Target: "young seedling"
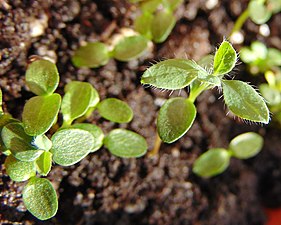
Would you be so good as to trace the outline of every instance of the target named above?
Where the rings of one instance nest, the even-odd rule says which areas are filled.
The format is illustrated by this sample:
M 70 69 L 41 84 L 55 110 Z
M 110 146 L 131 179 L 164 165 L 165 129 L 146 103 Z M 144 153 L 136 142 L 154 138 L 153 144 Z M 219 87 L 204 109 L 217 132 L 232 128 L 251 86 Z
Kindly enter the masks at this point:
M 14 119 L 9 115 L 0 110 L 0 125 L 1 137 L 0 142 L 1 146 L 0 151 L 7 155 L 5 162 L 6 171 L 12 180 L 19 182 L 28 181 L 23 191 L 23 200 L 26 207 L 34 216 L 41 220 L 45 220 L 52 217 L 56 214 L 58 206 L 58 201 L 56 193 L 50 181 L 39 176 L 47 176 L 50 171 L 53 162 L 63 166 L 70 166 L 80 161 L 89 154 L 96 151 L 105 145 L 112 154 L 121 157 L 127 158 L 143 156 L 147 150 L 147 144 L 144 138 L 136 133 L 123 129 L 114 129 L 108 135 L 104 135 L 103 131 L 97 125 L 86 123 L 73 123 L 78 119 L 89 116 L 96 108 L 102 117 L 113 122 L 122 123 L 127 123 L 131 121 L 133 117 L 133 111 L 126 103 L 120 100 L 113 98 L 106 99 L 100 102 L 99 93 L 88 83 L 75 81 L 68 83 L 65 87 L 65 94 L 62 99 L 59 94 L 54 93 L 59 83 L 59 75 L 56 66 L 47 60 L 40 59 L 31 63 L 28 68 L 26 74 L 26 82 L 28 87 L 33 93 L 38 95 L 28 100 L 25 105 L 22 116 L 22 121 Z M 59 111 L 61 111 L 63 118 L 63 124 L 55 133 L 46 135 L 50 128 L 56 124 Z M 1 102 L 2 106 L 2 92 L 0 92 Z
M 157 128 L 160 138 L 167 143 L 171 143 L 177 140 L 185 134 L 191 128 L 196 116 L 196 109 L 194 102 L 200 93 L 208 89 L 216 87 L 222 91 L 225 103 L 231 112 L 235 115 L 245 120 L 267 124 L 269 121 L 269 111 L 263 98 L 259 95 L 255 89 L 245 82 L 225 79 L 224 76 L 232 71 L 235 66 L 237 59 L 237 55 L 231 44 L 227 41 L 223 41 L 214 56 L 212 66 L 209 65 L 204 69 L 204 62 L 198 64 L 194 61 L 185 59 L 170 59 L 157 63 L 146 70 L 141 79 L 142 84 L 147 84 L 154 87 L 169 90 L 178 90 L 190 86 L 189 98 L 178 97 L 167 100 L 160 109 L 157 121 Z
M 220 174 L 225 171 L 228 167 L 230 162 L 231 156 L 240 159 L 247 159 L 252 157 L 256 155 L 261 151 L 263 144 L 263 138 L 256 133 L 252 132 L 247 133 L 241 134 L 232 139 L 229 145 L 228 149 L 220 148 L 214 148 L 210 149 L 201 155 L 194 163 L 193 168 L 193 172 L 199 176 L 207 178 Z

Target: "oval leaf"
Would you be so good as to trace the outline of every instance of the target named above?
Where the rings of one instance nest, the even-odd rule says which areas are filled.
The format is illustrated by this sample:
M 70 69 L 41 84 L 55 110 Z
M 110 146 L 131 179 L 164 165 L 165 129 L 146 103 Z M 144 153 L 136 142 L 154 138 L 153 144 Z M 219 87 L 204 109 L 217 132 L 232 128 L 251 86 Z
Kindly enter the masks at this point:
M 267 124 L 269 121 L 269 111 L 264 100 L 251 86 L 246 83 L 241 81 L 231 80 L 223 80 L 222 85 L 223 83 L 223 94 L 225 102 L 231 112 L 240 117 L 244 119 L 256 122 L 259 122 Z
M 193 123 L 195 119 L 196 115 L 196 108 L 192 102 L 184 98 L 179 97 L 175 98 L 172 98 L 166 101 L 160 110 L 157 121 L 157 125 L 158 133 L 160 137 L 163 141 L 167 143 L 171 143 L 177 140 L 185 134 L 189 130 Z
M 27 85 L 32 92 L 37 95 L 48 95 L 53 93 L 56 89 L 58 85 L 59 81 L 59 74 L 56 65 L 48 60 L 41 59 L 33 62 L 29 65 L 25 75 Z
M 102 130 L 97 126 L 93 124 L 79 123 L 72 125 L 73 128 L 77 128 L 80 129 L 85 130 L 91 133 L 94 138 L 94 144 L 91 150 L 91 152 L 94 152 L 101 148 L 103 144 L 104 135 Z
M 150 40 L 151 38 L 152 40 L 151 25 L 153 17 L 153 15 L 149 13 L 144 13 L 142 14 L 136 18 L 134 22 L 135 30 L 143 36 Z
M 194 62 L 190 60 L 180 59 L 169 59 L 158 63 L 147 69 L 143 75 L 141 81 L 142 84 L 148 84 L 160 88 L 171 90 L 175 90 L 183 88 L 189 85 L 197 76 L 197 75 L 202 68 Z
M 38 173 L 43 176 L 47 176 L 51 169 L 52 163 L 52 153 L 46 151 L 44 152 L 40 155 L 40 156 L 35 162 Z
M 56 120 L 60 108 L 61 102 L 61 98 L 59 94 L 51 94 L 53 95 L 45 96 L 37 96 L 32 98 L 28 100 L 24 107 L 22 117 L 25 132 L 31 136 L 35 136 L 40 135 L 45 133 L 49 130 Z
M 64 129 L 58 131 L 53 135 L 51 139 L 53 144 L 51 151 L 53 155 L 53 160 L 58 164 L 63 166 L 67 166 L 72 165 L 78 162 L 84 158 L 84 157 L 90 153 L 94 146 L 95 142 L 93 135 L 88 131 L 75 128 L 70 128 Z
M 36 217 L 41 220 L 46 220 L 52 217 L 56 214 L 58 207 L 58 201 L 56 193 L 50 181 L 44 178 L 40 178 L 34 177 L 29 180 L 23 191 L 23 200 L 26 207 L 30 212 L 32 214 Z
M 6 169 L 7 174 L 8 174 L 13 181 L 19 182 L 28 180 L 31 176 L 32 177 L 36 175 L 36 168 L 34 162 L 25 162 L 18 160 L 11 155 L 9 155 L 6 159 L 4 164 Z
M 106 65 L 109 60 L 109 54 L 108 47 L 104 44 L 100 42 L 95 42 L 93 43 L 87 43 L 87 45 L 83 46 L 82 46 L 76 50 L 72 58 L 72 60 L 73 64 L 77 67 L 83 67 L 96 68 L 101 66 Z
M 114 129 L 108 134 L 104 140 L 104 144 L 113 155 L 124 158 L 131 158 L 140 157 L 144 155 L 146 153 L 147 149 L 147 144 L 145 139 L 137 133 L 123 129 Z
M 201 155 L 200 156 L 194 163 L 193 168 L 193 172 L 199 176 L 207 178 L 210 177 L 214 176 L 221 173 L 225 171 L 229 165 L 230 158 L 230 154 L 229 153 L 226 149 L 220 148 L 214 148 L 216 149 L 211 149 Z
M 216 51 L 214 59 L 214 69 L 213 74 L 216 75 L 223 75 L 229 73 L 235 66 L 237 59 L 237 55 L 234 49 L 231 44 L 227 41 L 223 41 L 218 50 Z
M 241 159 L 246 159 L 254 156 L 260 152 L 262 148 L 263 144 L 263 139 L 259 134 L 252 132 L 248 132 L 237 136 L 233 139 L 232 139 L 230 143 L 229 148 L 233 153 L 234 156 Z
M 264 1 L 253 0 L 251 1 L 250 2 L 248 6 L 250 19 L 251 18 L 256 24 L 263 24 L 269 20 L 272 14 L 270 10 L 269 11 L 265 5 L 264 6 Z
M 104 118 L 113 122 L 120 123 L 127 123 L 131 121 L 133 117 L 133 112 L 131 108 L 130 108 L 128 104 L 118 99 L 114 98 L 109 98 L 104 100 L 98 104 L 98 110 L 101 116 Z

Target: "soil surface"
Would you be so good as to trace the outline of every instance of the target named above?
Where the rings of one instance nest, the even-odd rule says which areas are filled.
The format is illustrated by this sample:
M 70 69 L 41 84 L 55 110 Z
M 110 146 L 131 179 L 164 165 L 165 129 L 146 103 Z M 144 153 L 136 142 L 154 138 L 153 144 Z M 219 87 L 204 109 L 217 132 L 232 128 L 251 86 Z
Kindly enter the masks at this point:
M 73 224 L 81 225 L 114 224 L 201 225 L 265 225 L 266 219 L 263 207 L 281 207 L 281 158 L 280 129 L 273 126 L 261 126 L 245 123 L 228 115 L 223 102 L 217 90 L 211 90 L 201 95 L 196 102 L 198 113 L 195 123 L 189 132 L 176 143 L 168 145 L 162 144 L 159 154 L 152 157 L 147 156 L 137 159 L 121 159 L 110 155 L 105 148 L 88 156 L 78 164 L 68 167 L 53 165 L 52 170 L 48 177 L 52 182 L 59 196 L 59 211 L 54 218 L 43 222 L 36 219 L 26 210 L 21 199 L 21 193 L 24 183 L 13 183 L 6 174 L 3 165 L 6 156 L 0 154 L 0 224 L 54 224 L 58 225 Z M 140 59 L 125 63 L 112 60 L 105 66 L 97 69 L 78 69 L 73 66 L 70 59 L 73 51 L 86 41 L 98 40 L 106 42 L 123 27 L 132 27 L 133 20 L 138 12 L 136 7 L 124 0 L 44 0 L 40 1 L 2 0 L 0 4 L 0 85 L 3 92 L 4 109 L 15 117 L 20 118 L 24 102 L 32 96 L 25 85 L 24 76 L 29 56 L 34 55 L 45 56 L 56 62 L 61 78 L 58 92 L 62 94 L 64 85 L 72 80 L 89 81 L 99 92 L 102 99 L 109 97 L 116 97 L 127 102 L 133 109 L 135 116 L 131 123 L 121 126 L 137 132 L 144 136 L 152 150 L 155 138 L 155 120 L 160 103 L 171 96 L 187 96 L 187 90 L 170 93 L 151 89 L 140 85 L 140 76 L 152 61 L 175 57 L 198 59 L 214 50 L 229 33 L 236 19 L 246 7 L 248 0 L 220 1 L 212 7 L 211 3 L 217 1 L 190 0 L 181 5 L 176 12 L 178 23 L 165 43 L 156 45 Z M 226 147 L 231 139 L 237 135 L 249 131 L 256 131 L 265 137 L 265 144 L 261 153 L 252 159 L 244 161 L 233 159 L 229 168 L 225 173 L 210 179 L 203 179 L 194 175 L 191 170 L 194 160 L 210 147 Z M 263 37 L 259 32 L 259 27 L 250 21 L 246 22 L 243 28 L 245 46 L 257 39 L 272 47 L 281 48 L 281 14 L 273 16 L 268 23 L 271 32 L 269 37 Z M 105 121 L 93 113 L 87 122 L 99 124 L 105 132 L 120 125 Z M 237 70 L 231 76 L 244 80 L 249 80 L 255 84 L 263 78 L 254 78 L 247 76 L 244 65 L 238 65 Z M 237 50 L 242 46 L 236 45 Z

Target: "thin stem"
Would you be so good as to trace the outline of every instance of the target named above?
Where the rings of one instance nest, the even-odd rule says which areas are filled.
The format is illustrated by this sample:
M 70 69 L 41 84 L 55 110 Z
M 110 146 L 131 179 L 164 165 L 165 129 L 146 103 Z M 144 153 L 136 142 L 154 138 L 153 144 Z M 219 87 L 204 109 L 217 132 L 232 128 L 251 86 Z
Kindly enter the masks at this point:
M 154 141 L 154 146 L 153 150 L 149 152 L 149 157 L 152 157 L 158 154 L 159 152 L 160 147 L 162 142 L 158 134 L 159 133 L 156 133 L 155 142 Z
M 205 90 L 209 87 L 209 85 L 205 83 L 203 83 L 203 84 L 193 91 L 190 92 L 188 99 L 192 102 L 194 102 L 199 95 Z
M 240 30 L 245 22 L 249 17 L 249 12 L 248 7 L 245 11 L 244 9 L 244 12 L 239 16 L 234 25 L 229 36 L 230 37 L 236 32 Z

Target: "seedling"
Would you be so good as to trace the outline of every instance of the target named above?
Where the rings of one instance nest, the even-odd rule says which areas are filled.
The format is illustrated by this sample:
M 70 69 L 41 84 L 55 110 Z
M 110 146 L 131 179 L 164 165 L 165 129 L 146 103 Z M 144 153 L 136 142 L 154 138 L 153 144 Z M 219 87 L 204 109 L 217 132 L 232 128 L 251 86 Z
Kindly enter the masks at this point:
M 228 167 L 230 162 L 231 156 L 240 159 L 247 159 L 252 157 L 256 155 L 261 151 L 263 144 L 263 138 L 259 134 L 252 132 L 241 134 L 232 139 L 227 149 L 221 148 L 214 148 L 210 149 L 201 155 L 194 163 L 193 168 L 193 172 L 199 176 L 207 178 L 220 174 L 225 171 Z
M 0 146 L 1 152 L 7 155 L 5 162 L 6 171 L 12 180 L 19 182 L 28 181 L 23 191 L 23 200 L 26 207 L 34 216 L 41 220 L 45 220 L 52 217 L 56 214 L 58 206 L 58 201 L 56 193 L 50 181 L 39 176 L 47 176 L 50 171 L 53 162 L 62 166 L 70 166 L 80 161 L 89 154 L 96 151 L 105 145 L 112 154 L 121 157 L 127 158 L 143 156 L 146 152 L 147 148 L 147 144 L 144 138 L 136 133 L 123 129 L 114 129 L 105 136 L 102 130 L 97 125 L 85 123 L 75 123 L 75 120 L 88 116 L 95 110 L 99 111 L 100 116 L 113 122 L 122 123 L 127 123 L 131 121 L 133 117 L 133 111 L 126 103 L 120 100 L 113 98 L 106 99 L 101 102 L 97 91 L 88 83 L 75 81 L 68 83 L 65 87 L 65 94 L 62 99 L 59 94 L 54 93 L 59 83 L 59 75 L 56 66 L 52 63 L 46 60 L 41 59 L 33 62 L 29 65 L 26 74 L 26 81 L 27 85 L 32 92 L 38 96 L 33 97 L 26 102 L 22 115 L 22 121 L 14 119 L 9 115 L 0 110 L 0 129 L 1 133 Z M 63 117 L 63 125 L 51 135 L 46 133 L 56 124 L 58 128 L 57 119 L 60 110 Z
M 208 63 L 202 61 L 198 63 L 194 61 L 186 59 L 170 59 L 157 63 L 146 70 L 141 79 L 142 84 L 147 84 L 154 87 L 169 90 L 178 90 L 190 86 L 189 98 L 178 97 L 167 100 L 160 109 L 157 121 L 157 128 L 160 138 L 167 143 L 171 143 L 177 140 L 185 134 L 191 128 L 196 116 L 196 109 L 194 102 L 200 93 L 208 89 L 216 87 L 222 91 L 225 103 L 233 114 L 245 120 L 267 124 L 269 121 L 269 111 L 263 98 L 259 95 L 255 89 L 245 82 L 234 80 L 227 80 L 223 77 L 232 71 L 235 66 L 237 59 L 237 54 L 231 44 L 227 41 L 223 41 L 214 56 L 212 66 Z

